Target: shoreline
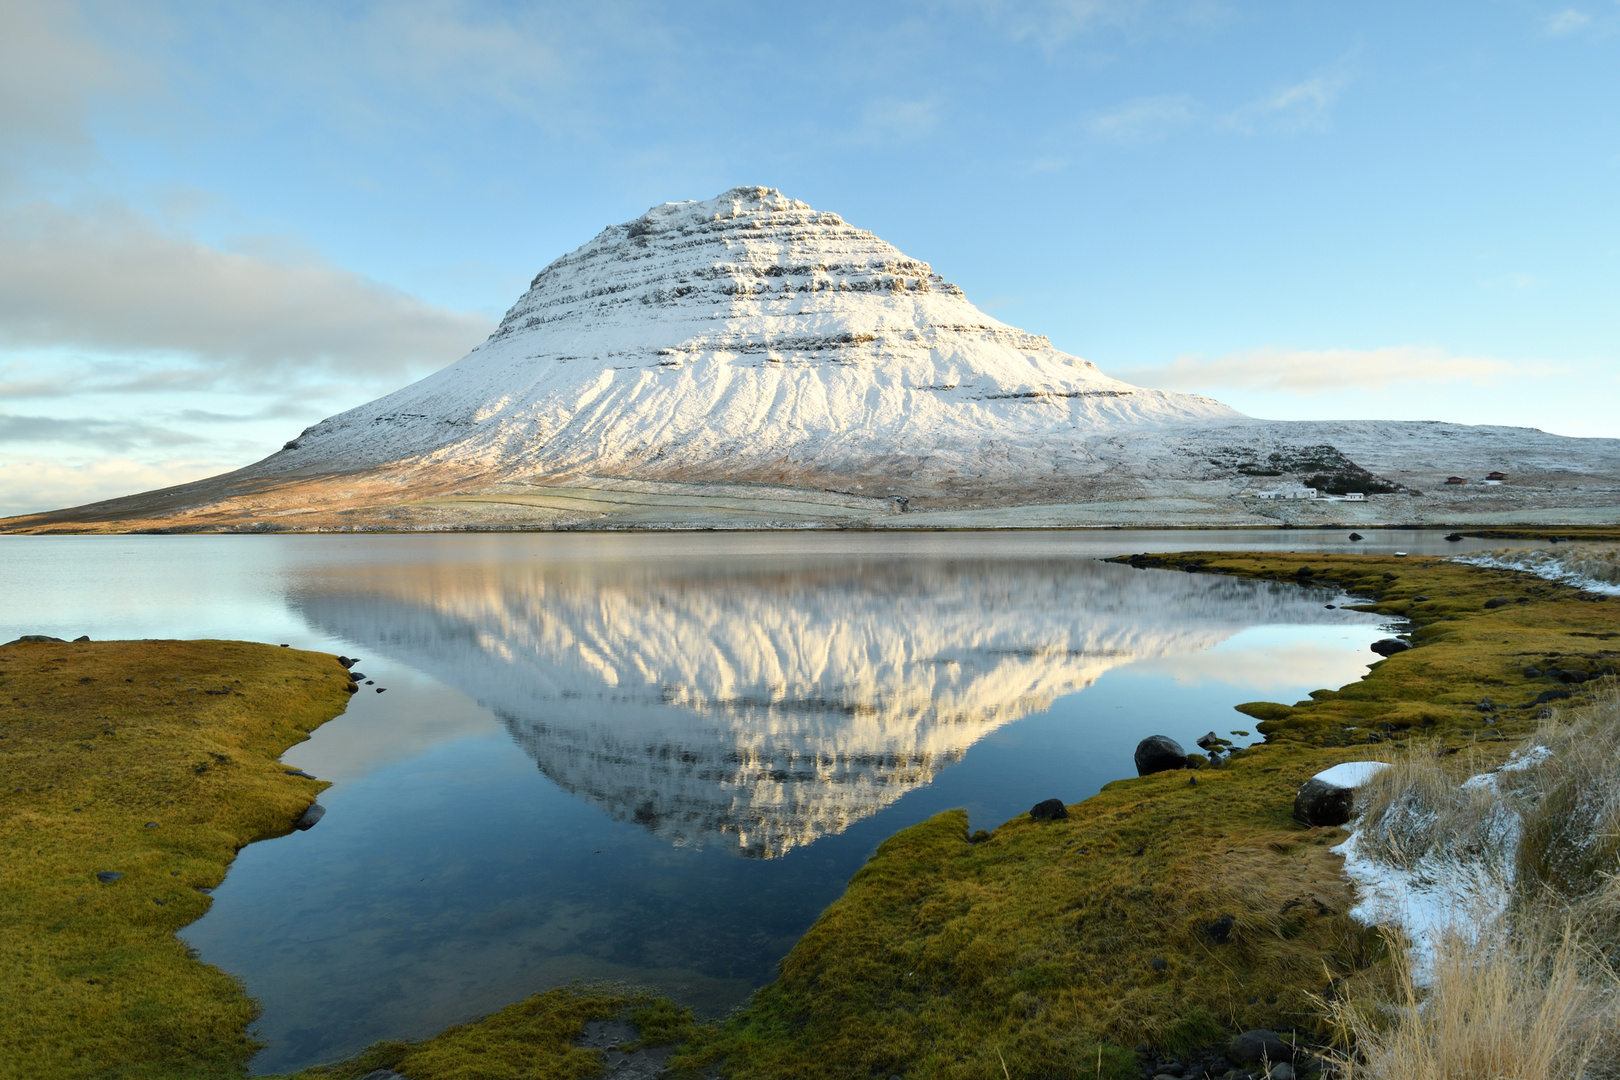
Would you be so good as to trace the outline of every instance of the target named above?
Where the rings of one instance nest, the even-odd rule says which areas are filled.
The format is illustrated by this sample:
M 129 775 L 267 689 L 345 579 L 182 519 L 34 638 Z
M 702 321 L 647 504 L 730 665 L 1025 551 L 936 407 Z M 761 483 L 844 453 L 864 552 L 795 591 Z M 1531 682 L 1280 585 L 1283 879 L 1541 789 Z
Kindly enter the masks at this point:
M 1299 781 L 1324 765 L 1429 739 L 1504 751 L 1534 724 L 1532 684 L 1513 657 L 1552 641 L 1599 646 L 1617 619 L 1570 588 L 1523 574 L 1416 557 L 1191 551 L 1131 565 L 1266 578 L 1331 583 L 1368 599 L 1359 609 L 1413 621 L 1414 648 L 1376 664 L 1365 679 L 1297 703 L 1250 703 L 1240 709 L 1259 720 L 1268 741 L 1234 755 L 1224 767 L 1117 780 L 1054 823 L 1015 818 L 978 840 L 949 812 L 891 836 L 783 961 L 781 976 L 726 1022 L 698 1026 L 677 1007 L 664 1005 L 662 1039 L 679 1047 L 670 1066 L 701 1071 L 724 1059 L 727 1076 L 815 1076 L 830 1068 L 955 1077 L 1062 1065 L 1121 1076 L 1136 1072 L 1132 1035 L 1158 1052 L 1191 1053 L 1246 1025 L 1309 1028 L 1313 1014 L 1304 1004 L 1325 956 L 1339 986 L 1371 986 L 1386 971 L 1376 942 L 1349 922 L 1329 847 L 1339 830 L 1301 830 L 1285 812 Z M 603 997 L 558 989 L 415 1044 L 394 1044 L 297 1076 L 347 1078 L 363 1062 L 431 1080 L 475 1052 L 481 1059 L 545 1029 L 552 1046 L 571 1046 L 590 1019 L 605 1019 Z M 1210 981 L 1216 966 L 1260 993 L 1235 997 Z M 1508 705 L 1487 725 L 1477 703 L 1486 685 Z M 1233 915 L 1233 941 L 1216 944 L 1204 929 L 1225 915 Z M 1508 590 L 1526 603 L 1487 609 L 1483 602 Z M 244 646 L 274 661 L 300 655 L 266 646 Z M 1587 648 L 1601 668 L 1603 648 Z M 971 971 L 962 964 L 988 949 Z M 1226 887 L 1237 866 L 1240 888 Z

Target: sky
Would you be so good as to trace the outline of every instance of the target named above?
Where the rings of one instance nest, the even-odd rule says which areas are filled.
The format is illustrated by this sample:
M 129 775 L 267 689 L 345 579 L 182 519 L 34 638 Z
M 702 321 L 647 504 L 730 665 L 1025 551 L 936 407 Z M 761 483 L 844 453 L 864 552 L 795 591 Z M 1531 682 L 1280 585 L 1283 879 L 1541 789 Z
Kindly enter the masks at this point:
M 171 2 L 0 2 L 0 515 L 60 507 L 208 476 L 264 457 L 307 426 L 454 362 L 482 340 L 542 266 L 653 205 L 761 183 L 871 230 L 959 285 L 980 308 L 1134 383 L 1209 394 L 1249 414 L 1278 419 L 1424 419 L 1529 426 L 1576 437 L 1620 437 L 1620 1 L 1319 2 L 1284 0 L 904 0 L 761 3 Z

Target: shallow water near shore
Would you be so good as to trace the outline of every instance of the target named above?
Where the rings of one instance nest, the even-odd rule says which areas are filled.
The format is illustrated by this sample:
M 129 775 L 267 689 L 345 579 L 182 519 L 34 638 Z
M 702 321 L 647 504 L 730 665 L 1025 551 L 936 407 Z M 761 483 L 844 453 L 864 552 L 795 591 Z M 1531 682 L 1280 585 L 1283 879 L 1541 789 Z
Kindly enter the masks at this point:
M 356 656 L 371 686 L 283 760 L 332 782 L 318 827 L 243 849 L 204 918 L 182 933 L 205 960 L 239 976 L 264 1007 L 257 1071 L 283 1071 L 343 1056 L 379 1038 L 418 1038 L 570 979 L 620 979 L 655 988 L 713 1017 L 745 1000 L 883 838 L 944 808 L 967 806 L 975 828 L 992 828 L 1046 797 L 1075 802 L 1126 774 L 1138 739 L 1163 732 L 1191 749 L 1198 734 L 1249 729 L 1236 702 L 1295 699 L 1360 678 L 1385 627 L 1324 590 L 1103 564 L 1100 555 L 1211 548 L 1462 553 L 1503 542 L 1444 543 L 1439 533 L 1374 532 L 1360 545 L 1333 531 L 1064 533 L 136 537 L 0 537 L 5 635 L 245 638 Z

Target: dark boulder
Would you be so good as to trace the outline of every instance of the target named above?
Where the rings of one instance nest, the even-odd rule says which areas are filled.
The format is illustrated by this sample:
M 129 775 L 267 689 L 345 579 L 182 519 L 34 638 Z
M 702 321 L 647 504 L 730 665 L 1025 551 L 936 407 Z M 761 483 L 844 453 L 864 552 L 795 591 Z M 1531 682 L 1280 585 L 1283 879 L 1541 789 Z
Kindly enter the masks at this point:
M 1388 657 L 1412 648 L 1410 644 L 1395 638 L 1387 638 L 1372 643 L 1370 649 L 1381 656 Z
M 1503 597 L 1496 597 L 1489 600 L 1485 601 L 1483 607 L 1486 609 L 1493 609 L 1505 606 L 1513 602 L 1509 598 Z
M 1333 826 L 1345 824 L 1350 818 L 1353 807 L 1354 793 L 1353 789 L 1337 787 L 1312 779 L 1302 786 L 1296 796 L 1292 817 L 1304 824 L 1314 826 Z
M 1174 740 L 1162 735 L 1155 735 L 1142 740 L 1135 749 L 1134 762 L 1139 776 L 1159 772 L 1186 768 L 1188 764 L 1185 750 Z
M 11 645 L 26 643 L 66 643 L 63 639 L 45 635 L 32 634 L 25 635 L 4 644 Z
M 1348 762 L 1335 766 L 1312 777 L 1298 790 L 1293 809 L 1294 819 L 1308 826 L 1333 826 L 1342 825 L 1349 821 L 1354 812 L 1355 790 L 1387 765 L 1376 762 Z
M 306 831 L 314 826 L 325 815 L 326 809 L 317 802 L 309 806 L 295 823 L 295 827 L 301 831 Z
M 1053 798 L 1041 802 L 1032 807 L 1029 815 L 1035 820 L 1055 820 L 1067 818 L 1068 813 L 1065 805 L 1061 799 Z
M 104 884 L 114 883 L 126 875 L 120 872 L 102 871 L 97 873 L 97 877 L 98 881 Z
M 1444 537 L 1445 540 L 1449 542 L 1460 542 L 1464 537 L 1459 533 L 1454 532 Z
M 1360 541 L 1364 539 L 1362 535 L 1353 531 L 1347 538 L 1351 541 Z
M 1257 1063 L 1275 1064 L 1290 1061 L 1294 1050 L 1274 1032 L 1266 1029 L 1252 1029 L 1236 1036 L 1229 1042 L 1226 1052 L 1228 1060 L 1239 1066 Z
M 1225 945 L 1230 943 L 1232 933 L 1235 927 L 1235 918 L 1230 914 L 1224 914 L 1217 919 L 1204 927 L 1204 932 L 1216 945 Z

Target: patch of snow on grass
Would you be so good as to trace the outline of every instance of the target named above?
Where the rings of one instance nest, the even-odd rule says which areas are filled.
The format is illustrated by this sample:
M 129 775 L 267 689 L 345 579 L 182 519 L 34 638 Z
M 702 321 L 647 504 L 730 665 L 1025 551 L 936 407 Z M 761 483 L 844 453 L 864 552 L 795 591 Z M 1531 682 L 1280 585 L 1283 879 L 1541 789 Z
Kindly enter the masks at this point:
M 1429 986 L 1441 938 L 1452 935 L 1473 943 L 1494 926 L 1507 911 L 1511 890 L 1511 860 L 1504 861 L 1506 873 L 1478 862 L 1459 862 L 1448 857 L 1424 856 L 1411 870 L 1393 866 L 1361 852 L 1362 830 L 1358 829 L 1332 851 L 1344 857 L 1344 873 L 1357 886 L 1358 900 L 1347 914 L 1364 925 L 1398 928 L 1409 940 L 1414 984 Z
M 1373 761 L 1358 761 L 1341 763 L 1316 774 L 1312 778 L 1333 786 L 1343 788 L 1359 788 L 1374 776 L 1389 767 L 1388 763 Z
M 1428 986 L 1442 937 L 1455 936 L 1474 944 L 1494 928 L 1507 911 L 1513 887 L 1516 856 L 1523 829 L 1522 817 L 1503 801 L 1494 805 L 1486 823 L 1489 859 L 1440 846 L 1424 853 L 1408 866 L 1398 866 L 1375 856 L 1367 843 L 1368 823 L 1360 819 L 1348 839 L 1331 850 L 1345 858 L 1343 872 L 1357 887 L 1358 901 L 1348 914 L 1363 925 L 1399 928 L 1409 941 L 1414 984 Z M 1460 785 L 1463 790 L 1485 788 L 1495 792 L 1500 774 L 1530 770 L 1553 753 L 1541 744 L 1516 751 L 1501 767 L 1469 778 Z M 1359 767 L 1364 773 L 1357 785 L 1380 772 L 1379 763 L 1353 761 L 1318 774 L 1320 778 L 1339 769 Z M 1416 815 L 1426 812 L 1413 806 L 1396 812 Z M 1389 828 L 1388 818 L 1379 823 Z
M 1488 568 L 1520 571 L 1586 591 L 1606 595 L 1620 595 L 1620 547 L 1613 545 L 1585 545 L 1554 552 L 1541 549 L 1515 551 L 1500 550 L 1459 558 L 1454 561 Z

